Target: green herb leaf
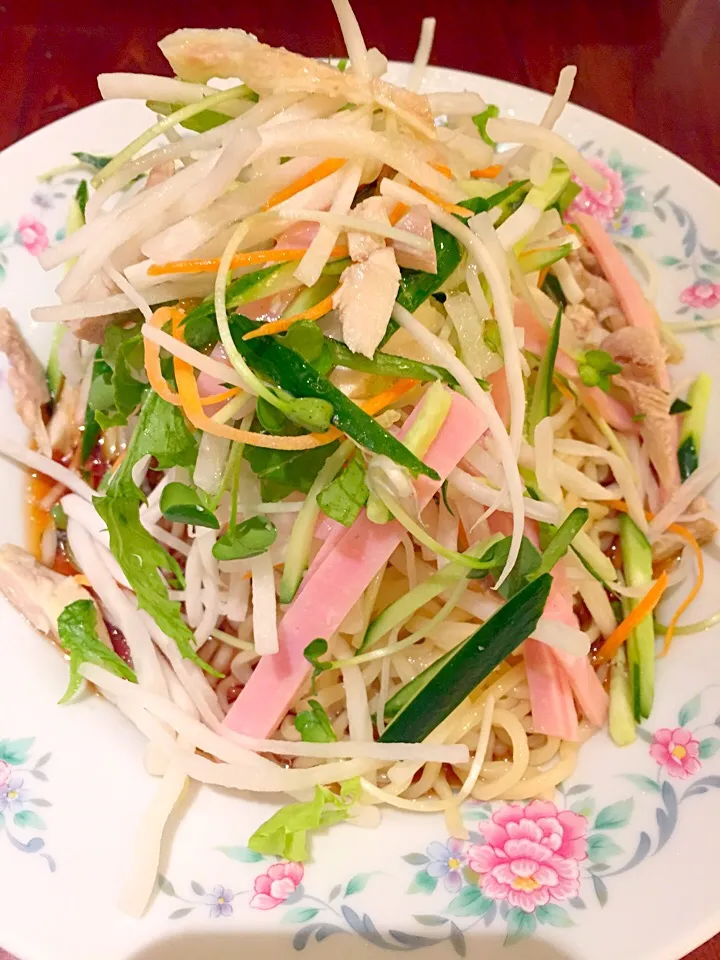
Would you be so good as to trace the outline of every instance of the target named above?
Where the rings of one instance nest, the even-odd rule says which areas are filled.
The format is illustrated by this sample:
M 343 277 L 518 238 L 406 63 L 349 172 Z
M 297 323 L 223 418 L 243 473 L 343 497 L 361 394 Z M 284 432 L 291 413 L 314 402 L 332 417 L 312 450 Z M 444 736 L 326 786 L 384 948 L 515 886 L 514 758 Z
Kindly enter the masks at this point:
M 676 398 L 670 406 L 669 413 L 673 415 L 685 413 L 693 409 L 691 404 L 680 398 Z
M 107 328 L 104 342 L 95 366 L 88 404 L 93 407 L 96 421 L 104 431 L 112 426 L 123 426 L 141 403 L 148 389 L 144 371 L 144 343 L 140 332 L 141 322 L 128 326 L 112 325 Z
M 274 524 L 265 516 L 258 515 L 249 518 L 228 530 L 225 534 L 218 539 L 212 549 L 213 556 L 219 561 L 226 561 L 249 558 L 265 553 L 275 541 L 277 536 L 277 530 Z
M 442 658 L 440 667 L 435 663 L 413 680 L 412 695 L 379 738 L 380 742 L 421 742 L 511 653 L 533 632 L 543 611 L 552 583 L 552 576 L 545 574 L 522 588 L 472 635 Z
M 321 376 L 300 356 L 272 336 L 243 341 L 243 335 L 262 326 L 238 314 L 230 318 L 230 328 L 235 345 L 248 363 L 258 373 L 299 399 L 294 402 L 308 404 L 314 400 L 329 404 L 333 408 L 332 423 L 361 445 L 375 453 L 384 454 L 397 463 L 409 469 L 413 475 L 424 474 L 439 480 L 438 474 L 408 450 L 406 446 L 382 427 L 379 423 L 351 401 L 326 378 Z
M 589 364 L 597 370 L 604 373 L 611 374 L 615 374 L 621 372 L 621 368 L 606 351 L 593 349 L 586 352 L 585 357 L 585 362 Z
M 608 352 L 596 349 L 587 351 L 578 365 L 578 371 L 581 381 L 587 386 L 592 387 L 596 386 L 608 393 L 611 385 L 610 376 L 621 372 L 621 366 L 615 363 Z
M 355 520 L 367 501 L 369 492 L 365 479 L 366 471 L 365 465 L 360 454 L 356 454 L 341 471 L 339 475 L 318 495 L 317 501 L 320 507 L 327 516 L 349 527 Z
M 181 466 L 192 469 L 197 456 L 197 442 L 188 429 L 182 412 L 151 391 L 143 403 L 135 430 L 122 462 L 110 480 L 105 496 L 93 498 L 96 509 L 105 522 L 109 533 L 111 550 L 136 594 L 139 607 L 147 611 L 164 633 L 175 640 L 181 653 L 212 674 L 220 676 L 196 654 L 193 633 L 180 616 L 180 604 L 169 599 L 167 586 L 160 572 L 165 570 L 173 574 L 182 582 L 182 572 L 176 560 L 145 530 L 140 521 L 140 503 L 145 498 L 132 479 L 132 471 L 135 464 L 146 455 L 154 456 L 160 469 Z
M 558 306 L 567 307 L 567 300 L 565 296 L 560 283 L 556 276 L 550 272 L 546 276 L 542 286 L 543 292 L 551 298 Z
M 265 432 L 272 434 L 282 434 L 287 426 L 288 421 L 284 414 L 262 397 L 258 397 L 256 403 L 256 413 L 257 419 Z
M 489 104 L 484 112 L 471 117 L 483 141 L 495 150 L 497 149 L 497 144 L 488 134 L 486 130 L 487 123 L 489 119 L 498 117 L 500 111 L 498 106 L 493 104 Z
M 449 481 L 445 480 L 441 486 L 441 493 L 442 497 L 445 507 L 450 515 L 454 517 L 455 515 L 452 509 L 449 504 L 448 499 L 448 494 L 447 492 Z
M 325 338 L 333 366 L 340 366 L 379 376 L 386 376 L 415 379 L 425 383 L 439 379 L 456 387 L 457 382 L 453 376 L 442 367 L 379 351 L 371 358 L 353 352 L 342 342 L 329 338 Z
M 294 719 L 294 726 L 301 735 L 302 740 L 308 742 L 335 742 L 337 739 L 326 711 L 317 700 L 309 700 L 310 711 L 301 711 Z
M 50 510 L 50 514 L 53 520 L 56 530 L 63 531 L 67 529 L 67 521 L 68 519 L 64 509 L 61 503 L 57 502 Z
M 306 660 L 310 663 L 313 668 L 311 680 L 312 688 L 312 692 L 315 693 L 315 679 L 323 672 L 332 668 L 332 661 L 321 661 L 319 658 L 325 655 L 328 651 L 328 645 L 326 640 L 322 638 L 316 638 L 305 647 L 303 654 Z
M 247 446 L 244 452 L 245 458 L 261 483 L 261 495 L 264 501 L 271 502 L 285 498 L 288 494 L 297 491 L 307 494 L 318 472 L 327 459 L 338 447 L 338 441 L 334 443 L 304 451 L 287 451 L 251 446 Z
M 178 522 L 215 529 L 219 529 L 220 524 L 214 514 L 203 506 L 196 490 L 182 482 L 171 482 L 163 488 L 160 500 L 160 508 L 164 517 L 173 522 Z
M 326 375 L 333 366 L 333 359 L 330 348 L 330 341 L 326 339 L 318 325 L 312 321 L 299 321 L 291 326 L 282 340 L 283 344 L 293 350 L 305 359 L 320 375 Z
M 304 862 L 309 856 L 307 835 L 311 831 L 343 821 L 351 815 L 353 805 L 359 794 L 359 785 L 349 781 L 341 787 L 350 787 L 339 796 L 326 787 L 316 786 L 313 801 L 287 805 L 277 812 L 258 828 L 248 841 L 248 848 L 267 856 L 277 856 L 292 862 Z
M 511 215 L 522 203 L 531 186 L 530 180 L 519 180 L 512 182 L 506 187 L 488 197 L 476 196 L 459 202 L 459 205 L 468 209 L 475 213 L 486 212 L 499 206 L 499 214 L 496 210 L 495 224 L 499 225 Z
M 496 320 L 487 320 L 483 325 L 483 340 L 486 347 L 501 358 L 503 355 L 503 351 L 500 333 Z
M 99 615 L 96 606 L 91 599 L 75 601 L 64 608 L 58 618 L 58 634 L 61 645 L 69 657 L 70 678 L 67 688 L 59 703 L 67 703 L 76 694 L 82 683 L 82 677 L 79 672 L 80 665 L 87 662 L 93 663 L 124 679 L 137 682 L 136 674 L 114 651 L 105 645 L 99 637 L 97 628 Z
M 78 186 L 74 198 L 79 210 L 82 215 L 84 222 L 85 210 L 89 196 L 88 191 L 88 184 L 86 180 L 82 180 Z

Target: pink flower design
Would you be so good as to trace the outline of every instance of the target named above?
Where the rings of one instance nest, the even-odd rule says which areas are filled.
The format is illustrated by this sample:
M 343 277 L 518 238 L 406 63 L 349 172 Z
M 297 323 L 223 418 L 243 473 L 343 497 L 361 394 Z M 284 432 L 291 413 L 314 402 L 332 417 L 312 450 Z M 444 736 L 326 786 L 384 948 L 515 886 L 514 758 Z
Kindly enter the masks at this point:
M 38 256 L 41 252 L 45 250 L 49 243 L 46 227 L 38 220 L 29 215 L 24 215 L 19 221 L 17 231 L 21 241 L 28 252 L 34 256 Z
M 273 909 L 285 901 L 296 890 L 304 875 L 304 868 L 300 863 L 292 862 L 274 863 L 266 873 L 255 878 L 254 885 L 254 895 L 250 901 L 250 906 L 256 909 L 265 910 Z
M 696 309 L 707 309 L 715 307 L 720 301 L 720 284 L 700 280 L 688 287 L 684 289 L 680 295 L 680 301 Z
M 701 764 L 698 758 L 699 752 L 699 742 L 694 738 L 689 730 L 680 727 L 672 730 L 668 728 L 663 728 L 656 731 L 653 743 L 650 748 L 650 755 L 660 766 L 664 766 L 670 776 L 685 779 L 695 774 L 700 769 Z
M 568 210 L 571 217 L 573 212 L 584 212 L 597 218 L 601 222 L 608 225 L 613 219 L 617 211 L 623 206 L 625 199 L 625 192 L 622 178 L 618 172 L 614 170 L 598 159 L 590 159 L 588 163 L 606 179 L 607 187 L 599 192 L 584 185 Z
M 1 787 L 8 782 L 12 773 L 12 770 L 9 764 L 5 760 L 0 760 L 0 787 Z
M 558 810 L 554 803 L 536 800 L 526 805 L 510 803 L 493 813 L 491 821 L 479 824 L 487 844 L 471 846 L 467 854 L 470 867 L 481 876 L 482 892 L 493 900 L 507 900 L 511 906 L 532 914 L 536 908 L 549 902 L 569 899 L 577 894 L 579 887 L 579 862 L 587 857 L 587 818 L 568 810 Z

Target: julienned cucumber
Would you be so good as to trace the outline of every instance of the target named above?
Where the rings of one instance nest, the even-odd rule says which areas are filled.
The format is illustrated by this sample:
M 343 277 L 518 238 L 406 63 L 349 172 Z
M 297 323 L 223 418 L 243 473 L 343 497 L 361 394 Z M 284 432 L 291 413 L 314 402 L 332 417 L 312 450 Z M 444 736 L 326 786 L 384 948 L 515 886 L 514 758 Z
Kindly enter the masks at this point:
M 621 647 L 612 662 L 609 698 L 609 710 L 608 725 L 611 738 L 619 746 L 625 746 L 635 741 L 637 735 L 632 702 L 632 696 L 627 668 L 627 661 L 624 648 Z
M 655 647 L 655 633 L 652 613 L 648 614 L 630 634 L 627 645 L 631 698 L 634 716 L 637 722 L 650 716 L 654 697 Z M 626 583 L 630 586 L 649 584 L 652 580 L 652 552 L 647 538 L 628 515 L 621 515 L 619 522 L 621 547 Z M 638 600 L 629 598 L 623 601 L 628 612 L 637 605 Z
M 712 385 L 711 379 L 707 373 L 701 373 L 688 391 L 688 402 L 692 407 L 683 417 L 683 423 L 678 451 L 678 462 L 682 481 L 686 480 L 698 467 L 701 441 L 703 434 Z
M 404 704 L 380 738 L 380 742 L 421 742 L 511 653 L 533 632 L 542 613 L 552 584 L 552 575 L 545 574 L 521 589 L 470 637 L 422 673 L 408 685 L 412 689 L 401 698 L 406 686 L 387 704 L 386 713 L 404 699 Z

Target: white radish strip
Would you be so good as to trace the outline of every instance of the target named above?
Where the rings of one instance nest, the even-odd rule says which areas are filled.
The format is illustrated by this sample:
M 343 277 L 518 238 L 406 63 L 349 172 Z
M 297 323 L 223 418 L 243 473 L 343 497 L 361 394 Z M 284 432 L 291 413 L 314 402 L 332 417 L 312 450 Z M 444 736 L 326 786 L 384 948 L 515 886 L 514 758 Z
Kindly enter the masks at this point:
M 156 652 L 147 629 L 129 598 L 119 588 L 103 562 L 90 535 L 76 520 L 69 519 L 67 529 L 68 540 L 77 563 L 110 615 L 111 619 L 123 633 L 129 647 L 139 684 L 146 689 L 166 696 L 167 690 Z
M 130 589 L 130 586 L 123 572 L 114 556 L 110 551 L 109 537 L 105 523 L 91 504 L 75 494 L 70 494 L 62 497 L 61 504 L 67 516 L 75 520 L 92 536 L 101 552 L 102 559 L 115 580 L 125 588 Z
M 277 653 L 279 648 L 277 628 L 277 609 L 274 574 L 272 559 L 268 551 L 250 560 L 252 591 L 253 613 L 253 634 L 256 652 L 261 655 Z
M 33 451 L 21 444 L 7 438 L 0 437 L 0 455 L 4 456 L 21 464 L 31 470 L 36 471 L 62 484 L 88 502 L 92 502 L 93 497 L 99 495 L 79 476 L 60 464 L 51 459 Z
M 717 457 L 695 471 L 673 494 L 666 504 L 656 515 L 649 525 L 649 534 L 651 539 L 657 539 L 667 528 L 671 524 L 677 521 L 680 515 L 685 512 L 694 499 L 704 491 L 706 487 L 714 481 L 720 473 L 720 458 Z
M 225 616 L 235 624 L 242 623 L 246 618 L 249 605 L 250 593 L 250 581 L 243 574 L 237 573 L 230 573 L 230 585 L 227 599 L 225 607 Z
M 501 584 L 512 568 L 519 552 L 524 521 L 524 509 L 522 493 L 522 483 L 513 451 L 507 433 L 491 399 L 479 385 L 465 365 L 455 356 L 447 345 L 423 326 L 412 314 L 396 303 L 392 314 L 393 318 L 430 352 L 435 362 L 452 373 L 468 397 L 481 411 L 487 419 L 489 429 L 497 442 L 506 476 L 513 513 L 513 531 L 510 552 L 504 569 L 497 583 Z
M 163 674 L 171 700 L 185 713 L 198 719 L 199 713 L 190 695 L 181 682 L 169 662 L 165 658 L 160 658 L 160 663 Z
M 284 771 L 258 754 L 271 753 L 281 756 L 308 757 L 331 761 L 343 758 L 374 761 L 382 763 L 410 760 L 419 762 L 462 763 L 469 760 L 468 748 L 461 744 L 446 745 L 427 743 L 383 743 L 346 740 L 329 743 L 316 743 L 275 739 L 258 739 L 227 731 L 221 736 L 186 714 L 167 698 L 161 697 L 113 675 L 101 668 L 86 664 L 80 670 L 86 678 L 114 696 L 131 702 L 150 712 L 168 724 L 188 742 L 225 763 L 245 767 L 249 778 L 258 771 L 267 771 L 272 774 L 297 774 L 328 769 L 323 766 L 306 770 Z M 284 790 L 283 777 L 279 777 L 275 787 L 248 787 L 248 789 Z M 328 779 L 310 780 L 310 784 L 324 782 L 340 782 L 332 774 Z M 347 764 L 331 763 L 332 767 L 343 769 Z
M 37 322 L 67 323 L 78 320 L 100 316 L 109 316 L 135 309 L 133 302 L 123 294 L 114 294 L 108 297 L 98 300 L 38 307 L 31 309 L 31 317 Z M 183 281 L 166 282 L 147 291 L 145 297 L 150 304 L 170 302 L 187 297 L 204 297 L 212 290 L 212 278 L 193 277 Z
M 594 444 L 568 439 L 560 439 L 555 441 L 555 449 L 558 454 L 596 459 L 607 464 L 613 473 L 628 507 L 629 514 L 641 530 L 647 531 L 648 527 L 640 494 L 637 489 L 636 482 L 628 462 L 617 455 Z
M 219 705 L 216 694 L 208 683 L 201 668 L 183 657 L 179 650 L 175 641 L 165 635 L 151 616 L 142 610 L 140 614 L 147 627 L 154 642 L 168 660 L 179 682 L 186 691 L 201 719 L 214 730 L 220 730 L 223 713 Z
M 367 59 L 367 49 L 356 17 L 348 0 L 332 0 L 335 12 L 343 37 L 353 71 L 359 77 L 363 79 L 369 79 L 370 75 Z
M 480 480 L 468 474 L 459 468 L 454 468 L 449 477 L 450 483 L 461 493 L 483 506 L 489 506 L 497 500 L 498 490 L 485 484 Z M 558 522 L 558 509 L 552 504 L 535 501 L 529 498 L 522 498 L 527 518 L 554 524 Z M 510 501 L 505 495 L 498 503 L 498 509 L 504 512 L 510 512 Z
M 339 230 L 352 231 L 376 235 L 408 245 L 418 250 L 427 251 L 431 249 L 431 242 L 408 231 L 397 228 L 381 222 L 357 217 L 307 209 L 286 209 L 274 208 L 266 213 L 269 218 L 278 217 L 283 220 L 296 221 L 308 221 L 326 224 Z M 424 202 L 422 195 L 411 191 Z
M 223 479 L 225 467 L 231 442 L 228 438 L 219 437 L 203 431 L 192 481 L 207 494 L 214 496 L 220 488 Z
M 526 144 L 536 148 L 550 151 L 553 155 L 564 161 L 583 183 L 594 190 L 603 191 L 607 185 L 605 180 L 574 147 L 553 131 L 527 121 L 504 118 L 490 118 L 487 122 L 486 130 L 490 138 L 497 141 Z
M 160 543 L 180 553 L 186 557 L 189 553 L 189 548 L 187 543 L 175 536 L 170 532 L 158 526 L 150 524 L 143 524 L 149 533 Z
M 553 423 L 550 417 L 545 417 L 536 426 L 534 436 L 536 472 L 539 489 L 544 498 L 555 504 L 561 503 L 563 498 L 562 491 L 555 468 Z
M 427 99 L 434 116 L 442 115 L 455 116 L 471 116 L 483 112 L 487 106 L 481 95 L 467 91 L 465 92 L 451 92 L 427 93 Z
M 202 587 L 201 594 L 204 611 L 194 633 L 196 644 L 198 648 L 208 639 L 217 622 L 220 612 L 220 599 L 218 587 L 219 577 L 217 562 L 212 554 L 212 549 L 216 540 L 216 532 L 212 530 L 202 530 L 196 537 L 197 550 L 202 564 Z
M 437 527 L 435 537 L 440 544 L 448 550 L 458 552 L 459 517 L 451 513 L 441 498 L 438 509 L 438 516 Z M 439 570 L 451 562 L 447 558 L 437 555 L 435 559 Z
M 436 24 L 436 19 L 432 17 L 426 17 L 422 20 L 420 36 L 407 85 L 408 89 L 416 91 L 420 90 L 426 69 L 428 65 L 432 49 Z
M 557 620 L 541 617 L 532 636 L 547 645 L 576 656 L 587 656 L 590 648 L 590 642 L 588 637 L 583 631 L 565 624 Z
M 341 669 L 345 691 L 346 705 L 348 717 L 348 731 L 350 739 L 360 741 L 373 741 L 373 731 L 365 682 L 359 666 L 349 664 Z M 336 652 L 343 659 L 350 658 L 353 652 L 348 644 L 338 637 L 335 642 Z
M 154 891 L 161 855 L 162 841 L 167 822 L 184 791 L 187 783 L 187 776 L 183 771 L 171 763 L 165 773 L 149 806 L 145 811 L 134 839 L 131 871 L 119 899 L 120 909 L 131 916 L 140 918 L 145 911 Z M 182 743 L 177 745 L 189 753 L 195 752 Z
M 561 260 L 551 265 L 551 270 L 558 280 L 565 296 L 569 303 L 574 304 L 578 304 L 582 302 L 585 296 L 583 290 L 579 285 L 571 269 L 565 260 Z
M 324 119 L 320 119 L 298 124 L 282 124 L 272 129 L 262 129 L 263 151 L 268 151 L 275 155 L 307 155 L 324 157 L 335 156 L 361 160 L 374 160 L 386 164 L 422 186 L 429 188 L 445 200 L 456 202 L 464 198 L 464 192 L 425 161 L 419 158 L 417 140 L 392 139 L 385 134 Z
M 155 75 L 117 72 L 99 74 L 97 78 L 98 86 L 101 96 L 104 100 L 121 99 L 136 99 L 185 104 L 202 102 L 207 96 L 215 95 L 219 90 L 204 84 L 187 82 L 178 79 Z M 216 105 L 215 111 L 234 118 L 251 106 L 249 101 L 226 101 Z
M 541 127 L 551 130 L 561 115 L 570 98 L 578 69 L 573 65 L 568 65 L 561 70 L 555 90 L 540 122 Z M 506 162 L 516 165 L 522 168 L 526 167 L 532 152 L 532 147 L 524 146 L 507 156 Z
M 333 248 L 337 241 L 340 228 L 322 225 L 303 256 L 294 273 L 295 278 L 301 283 L 308 287 L 316 283 L 328 261 Z M 363 166 L 361 162 L 350 163 L 343 171 L 340 185 L 330 207 L 330 215 L 346 216 L 349 212 L 360 182 Z
M 102 267 L 108 277 L 131 302 L 148 323 L 152 318 L 153 312 L 148 302 L 135 288 L 129 280 L 108 262 Z
M 201 594 L 201 588 L 203 569 L 202 559 L 200 551 L 198 539 L 192 541 L 186 563 L 185 574 L 186 587 L 185 594 L 185 611 L 189 625 L 193 630 L 197 628 L 202 618 L 203 608 Z
M 143 336 L 162 347 L 174 356 L 185 361 L 195 368 L 215 378 L 222 383 L 246 388 L 245 382 L 233 367 L 212 358 L 203 354 L 167 333 L 148 324 L 144 324 L 141 330 Z

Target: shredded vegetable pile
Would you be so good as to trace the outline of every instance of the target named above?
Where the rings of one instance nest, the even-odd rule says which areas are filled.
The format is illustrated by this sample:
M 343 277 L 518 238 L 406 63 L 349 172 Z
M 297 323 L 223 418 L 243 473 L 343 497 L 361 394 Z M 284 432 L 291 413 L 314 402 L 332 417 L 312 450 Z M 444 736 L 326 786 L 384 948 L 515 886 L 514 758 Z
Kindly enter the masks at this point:
M 241 30 L 180 30 L 160 42 L 175 77 L 109 73 L 98 78 L 102 97 L 143 99 L 158 120 L 114 157 L 75 156 L 94 175 L 80 183 L 65 237 L 39 257 L 46 270 L 65 264 L 56 305 L 38 305 L 33 319 L 56 324 L 49 366 L 43 370 L 7 311 L 0 311 L 0 347 L 8 354 L 17 409 L 33 436 L 28 448 L 0 439 L 0 452 L 34 472 L 31 552 L 9 545 L 0 549 L 0 589 L 38 629 L 54 638 L 69 661 L 68 703 L 91 684 L 147 737 L 146 768 L 159 785 L 138 835 L 135 863 L 122 903 L 140 915 L 153 891 L 164 826 L 188 779 L 252 794 L 286 793 L 292 800 L 248 837 L 251 849 L 299 861 L 309 856 L 312 831 L 344 820 L 374 827 L 382 806 L 445 814 L 451 835 L 463 837 L 462 801 L 547 797 L 573 770 L 580 745 L 602 727 L 622 746 L 652 711 L 657 653 L 668 651 L 674 635 L 707 625 L 676 626 L 703 582 L 703 545 L 714 537 L 717 522 L 702 492 L 720 474 L 720 462 L 700 457 L 710 378 L 671 381 L 667 364 L 682 359 L 623 254 L 583 207 L 581 189 L 605 190 L 604 178 L 554 128 L 571 94 L 575 68 L 566 66 L 541 121 L 509 118 L 473 92 L 420 93 L 435 23 L 426 19 L 406 88 L 385 81 L 386 58 L 366 45 L 347 0 L 333 0 L 349 59 L 317 62 L 259 42 Z M 658 601 L 676 585 L 675 612 L 667 625 L 655 621 Z

